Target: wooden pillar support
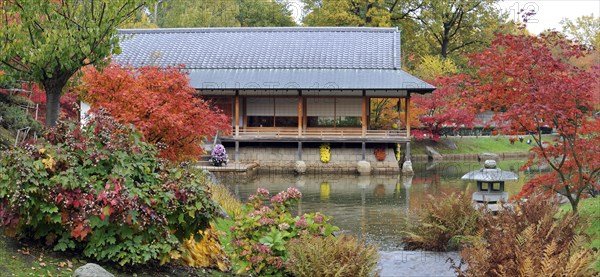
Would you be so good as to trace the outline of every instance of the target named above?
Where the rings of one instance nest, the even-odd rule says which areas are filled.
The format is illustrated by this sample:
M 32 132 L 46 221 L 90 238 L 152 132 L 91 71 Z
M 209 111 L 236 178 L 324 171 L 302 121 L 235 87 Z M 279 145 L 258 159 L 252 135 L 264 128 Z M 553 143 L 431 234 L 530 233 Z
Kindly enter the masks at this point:
M 363 90 L 362 109 L 362 136 L 364 137 L 366 136 L 367 126 L 368 125 L 367 118 L 367 100 L 366 91 Z
M 366 159 L 366 144 L 364 140 L 362 143 L 362 160 L 365 161 Z
M 298 161 L 302 161 L 302 142 L 299 141 L 298 144 Z
M 238 137 L 239 135 L 239 127 L 240 123 L 239 119 L 240 115 L 239 95 L 239 91 L 236 91 L 235 100 L 235 117 L 234 121 L 235 127 L 235 136 Z
M 235 162 L 236 164 L 239 163 L 239 141 L 236 140 L 235 143 L 235 155 L 234 153 L 235 158 Z
M 297 92 L 299 93 L 298 98 L 298 136 L 302 136 L 303 117 L 303 102 L 302 91 L 300 90 Z M 300 143 L 299 146 L 300 148 Z
M 406 126 L 407 138 L 410 138 L 411 125 L 410 124 L 410 93 L 408 93 L 405 103 L 405 118 Z

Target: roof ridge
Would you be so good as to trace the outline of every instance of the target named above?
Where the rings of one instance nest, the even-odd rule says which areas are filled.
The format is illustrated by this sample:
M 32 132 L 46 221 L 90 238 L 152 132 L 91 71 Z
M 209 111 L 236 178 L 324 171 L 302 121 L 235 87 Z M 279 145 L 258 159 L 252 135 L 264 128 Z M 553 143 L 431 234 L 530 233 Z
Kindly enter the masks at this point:
M 196 33 L 219 32 L 385 32 L 390 33 L 399 32 L 398 27 L 208 27 L 206 28 L 165 28 L 143 29 L 118 29 L 119 33 L 123 34 L 158 33 Z

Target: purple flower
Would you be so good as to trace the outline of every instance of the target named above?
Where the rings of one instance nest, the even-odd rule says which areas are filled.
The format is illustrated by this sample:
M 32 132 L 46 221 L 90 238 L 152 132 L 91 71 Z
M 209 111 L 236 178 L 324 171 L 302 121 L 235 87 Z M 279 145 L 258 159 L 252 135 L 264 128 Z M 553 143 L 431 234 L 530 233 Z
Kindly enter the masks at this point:
M 226 153 L 225 147 L 221 144 L 217 144 L 213 149 L 211 152 L 211 158 L 209 159 L 209 163 L 215 166 L 220 166 L 225 164 L 226 165 L 228 161 L 228 156 Z

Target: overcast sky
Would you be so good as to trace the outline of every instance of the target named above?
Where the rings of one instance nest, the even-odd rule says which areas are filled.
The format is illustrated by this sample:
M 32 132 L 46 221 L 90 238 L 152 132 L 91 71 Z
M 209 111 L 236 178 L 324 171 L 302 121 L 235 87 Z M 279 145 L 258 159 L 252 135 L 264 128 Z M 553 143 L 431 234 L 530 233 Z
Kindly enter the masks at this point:
M 505 0 L 498 4 L 499 8 L 509 13 L 509 18 L 519 20 L 521 16 L 517 13 L 522 9 L 530 10 L 532 9 L 536 11 L 536 14 L 527 25 L 528 30 L 533 33 L 537 34 L 544 30 L 553 28 L 559 31 L 563 31 L 560 24 L 561 19 L 566 17 L 573 20 L 583 15 L 589 15 L 593 13 L 597 18 L 600 14 L 600 0 L 559 0 L 517 1 Z M 299 0 L 290 0 L 290 6 L 294 17 L 298 19 L 302 17 L 302 8 Z
M 537 34 L 547 29 L 555 29 L 562 32 L 560 22 L 562 18 L 568 18 L 574 21 L 578 17 L 585 15 L 589 15 L 593 13 L 596 18 L 600 15 L 600 0 L 577 0 L 573 1 L 545 0 L 540 1 L 502 1 L 499 5 L 502 10 L 508 12 L 510 18 L 521 19 L 517 12 L 521 9 L 530 10 L 532 9 L 536 11 L 536 15 L 527 24 L 527 29 L 531 32 Z

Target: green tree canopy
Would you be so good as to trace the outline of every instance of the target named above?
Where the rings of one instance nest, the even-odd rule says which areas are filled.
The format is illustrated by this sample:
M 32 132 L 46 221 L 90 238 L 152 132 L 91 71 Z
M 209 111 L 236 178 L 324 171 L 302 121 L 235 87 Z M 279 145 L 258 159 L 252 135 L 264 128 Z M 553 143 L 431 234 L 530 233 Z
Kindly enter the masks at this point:
M 583 44 L 597 48 L 595 49 L 600 49 L 600 17 L 595 17 L 594 14 L 590 14 L 579 17 L 574 21 L 567 18 L 563 18 L 560 22 L 564 33 L 569 36 Z
M 296 25 L 291 16 L 291 12 L 287 8 L 287 2 L 274 0 L 165 0 L 155 6 L 156 21 L 159 26 L 164 28 L 187 27 L 240 27 L 289 26 Z
M 45 89 L 47 98 L 46 127 L 55 126 L 60 110 L 60 96 L 71 77 L 83 67 L 90 64 L 102 65 L 110 54 L 119 52 L 117 26 L 125 21 L 147 3 L 141 0 L 64 0 L 60 1 L 44 0 L 0 0 L 0 16 L 2 23 L 0 30 L 0 71 L 4 70 L 8 77 L 31 81 L 39 84 Z
M 488 46 L 494 38 L 493 33 L 502 29 L 507 17 L 494 5 L 500 0 L 435 0 L 431 1 L 414 0 L 304 0 L 306 15 L 302 22 L 308 26 L 372 26 L 377 27 L 396 26 L 402 31 L 403 63 L 409 63 L 412 68 L 421 58 L 427 55 L 438 55 L 444 58 L 451 57 L 459 64 L 466 64 L 462 57 L 464 53 L 469 53 Z

